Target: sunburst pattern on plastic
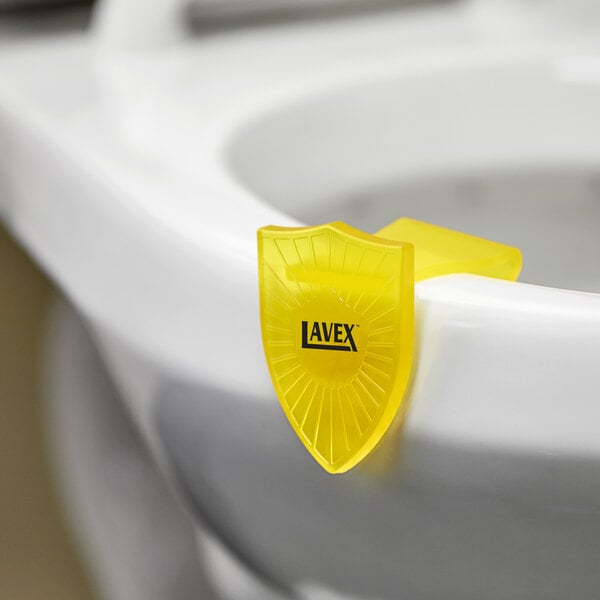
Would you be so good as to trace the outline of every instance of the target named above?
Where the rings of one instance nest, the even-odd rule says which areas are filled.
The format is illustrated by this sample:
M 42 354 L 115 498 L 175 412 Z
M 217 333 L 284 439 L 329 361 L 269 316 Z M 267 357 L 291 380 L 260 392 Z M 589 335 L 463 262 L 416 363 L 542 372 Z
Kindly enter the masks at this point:
M 429 277 L 462 272 L 515 280 L 523 262 L 516 248 L 409 219 L 399 219 L 372 236 L 341 223 L 301 228 L 264 227 L 258 231 L 259 275 L 263 345 L 273 383 L 282 407 L 296 434 L 320 465 L 332 474 L 347 471 L 367 456 L 384 435 L 403 403 L 413 355 L 414 317 L 414 282 Z
M 264 344 L 272 378 L 283 408 L 293 428 L 317 461 L 329 472 L 343 472 L 363 458 L 377 442 L 396 414 L 409 373 L 412 342 L 413 250 L 411 246 L 370 236 L 341 223 L 297 230 L 296 235 L 278 228 L 263 228 L 259 234 L 260 255 L 265 258 L 261 264 L 261 307 Z

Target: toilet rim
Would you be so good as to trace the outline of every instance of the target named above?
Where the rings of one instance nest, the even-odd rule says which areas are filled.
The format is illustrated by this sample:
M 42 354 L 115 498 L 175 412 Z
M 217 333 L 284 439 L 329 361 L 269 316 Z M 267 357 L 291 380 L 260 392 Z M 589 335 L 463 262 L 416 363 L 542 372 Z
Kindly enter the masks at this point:
M 99 131 L 84 120 L 65 130 L 57 116 L 43 111 L 24 87 L 1 85 L 0 111 L 7 124 L 0 143 L 8 149 L 5 175 L 15 190 L 2 213 L 12 229 L 94 326 L 106 345 L 143 358 L 161 371 L 244 394 L 259 401 L 275 402 L 262 356 L 257 301 L 255 229 L 265 224 L 294 225 L 298 221 L 262 201 L 231 178 L 218 154 L 211 157 L 222 167 L 204 184 L 185 178 L 163 177 L 164 171 L 153 171 L 154 164 L 134 161 L 111 130 Z M 413 388 L 414 406 L 422 413 L 429 405 L 418 400 L 432 394 L 440 379 L 428 381 L 427 372 L 439 359 L 436 340 L 441 336 L 450 344 L 461 348 L 466 358 L 478 346 L 468 335 L 477 333 L 476 341 L 501 332 L 504 340 L 495 350 L 513 348 L 512 361 L 535 364 L 544 355 L 547 365 L 558 365 L 583 339 L 587 361 L 600 343 L 600 295 L 493 281 L 469 276 L 450 276 L 418 284 L 416 291 L 421 354 Z M 559 424 L 546 430 L 542 442 L 569 447 L 576 434 L 595 448 L 592 432 L 583 436 L 574 423 L 568 436 Z M 588 387 L 593 379 L 593 363 L 583 361 L 563 376 L 588 374 L 586 380 L 577 383 L 584 404 L 591 405 Z M 554 337 L 569 341 L 552 354 L 540 354 L 539 340 L 547 338 L 547 321 L 552 320 Z M 433 423 L 429 415 L 426 433 L 436 432 L 440 437 L 464 433 L 462 428 L 449 429 L 443 422 L 443 410 Z M 31 56 L 49 67 L 70 49 L 57 45 Z M 230 227 L 213 227 L 239 209 L 244 213 Z M 446 373 L 446 382 L 456 383 L 459 371 Z M 524 326 L 533 331 L 532 343 L 521 335 Z M 213 198 L 209 212 L 197 198 Z M 473 434 L 484 439 L 491 429 L 483 427 Z M 70 228 L 65 237 L 65 223 L 82 223 L 82 228 Z M 260 108 L 253 105 L 244 118 L 255 117 Z M 544 409 L 537 401 L 531 404 L 531 415 Z M 528 443 L 509 435 L 503 443 Z M 419 417 L 411 420 L 416 429 L 424 426 Z M 74 72 L 58 73 L 67 82 Z M 465 320 L 464 307 L 469 306 L 469 319 Z M 178 200 L 165 206 L 165 197 Z M 47 194 L 51 193 L 54 202 L 50 207 Z M 220 142 L 225 145 L 231 140 L 224 136 Z

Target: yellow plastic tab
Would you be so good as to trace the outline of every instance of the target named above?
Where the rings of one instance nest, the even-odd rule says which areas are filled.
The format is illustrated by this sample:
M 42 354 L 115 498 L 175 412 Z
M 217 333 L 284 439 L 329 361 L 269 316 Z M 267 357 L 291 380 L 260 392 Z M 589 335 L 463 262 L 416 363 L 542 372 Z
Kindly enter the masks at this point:
M 392 421 L 402 400 L 409 376 L 412 356 L 414 311 L 413 306 L 413 245 L 368 235 L 341 222 L 327 225 L 295 229 L 268 227 L 258 231 L 261 316 L 264 348 L 273 383 L 283 409 L 295 432 L 315 459 L 330 473 L 343 472 L 355 465 L 372 450 Z
M 330 473 L 341 473 L 353 467 L 372 451 L 399 412 L 407 387 L 413 355 L 414 317 L 414 281 L 459 271 L 516 280 L 521 266 L 521 252 L 507 246 L 409 219 L 399 219 L 372 236 L 342 223 L 300 228 L 265 227 L 258 231 L 259 276 L 261 321 L 264 349 L 272 380 L 283 410 L 297 435 L 317 462 Z
M 509 280 L 516 280 L 522 268 L 522 257 L 520 251 L 516 248 L 492 241 L 423 222 L 407 218 L 401 218 L 378 231 L 376 235 L 393 240 L 399 240 L 413 244 L 415 248 L 415 282 L 438 276 L 456 273 L 468 273 Z

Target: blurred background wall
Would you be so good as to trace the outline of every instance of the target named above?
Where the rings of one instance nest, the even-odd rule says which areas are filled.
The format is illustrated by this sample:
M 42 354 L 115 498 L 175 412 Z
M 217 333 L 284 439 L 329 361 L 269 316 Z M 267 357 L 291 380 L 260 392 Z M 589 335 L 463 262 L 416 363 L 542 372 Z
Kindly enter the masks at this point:
M 89 584 L 66 528 L 54 487 L 49 455 L 44 434 L 44 409 L 41 392 L 39 363 L 45 318 L 53 293 L 52 286 L 4 230 L 0 229 L 0 600 L 92 600 Z

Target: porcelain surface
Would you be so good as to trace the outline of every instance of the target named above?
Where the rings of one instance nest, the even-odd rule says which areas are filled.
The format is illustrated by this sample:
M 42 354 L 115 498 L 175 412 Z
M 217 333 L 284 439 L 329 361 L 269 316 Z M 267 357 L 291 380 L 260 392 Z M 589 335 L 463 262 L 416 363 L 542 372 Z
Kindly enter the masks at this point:
M 111 46 L 108 27 L 100 44 L 91 32 L 0 41 L 0 215 L 81 312 L 155 460 L 194 518 L 201 546 L 216 538 L 232 561 L 244 565 L 277 596 L 365 599 L 420 598 L 589 598 L 600 586 L 597 558 L 600 552 L 599 402 L 600 294 L 563 289 L 576 280 L 584 290 L 598 290 L 597 233 L 600 227 L 593 193 L 569 210 L 568 197 L 542 208 L 526 199 L 492 221 L 498 233 L 510 230 L 511 218 L 522 226 L 517 233 L 531 246 L 546 244 L 523 284 L 459 275 L 422 282 L 416 287 L 417 349 L 406 421 L 361 468 L 334 478 L 320 471 L 293 436 L 272 391 L 262 353 L 257 304 L 256 229 L 267 224 L 294 225 L 347 209 L 354 193 L 392 182 L 401 184 L 424 178 L 484 176 L 506 170 L 573 169 L 591 190 L 600 164 L 600 61 L 594 40 L 584 36 L 504 43 L 489 38 L 466 9 L 453 7 L 247 30 L 181 39 L 176 34 L 148 48 Z M 491 225 L 483 204 L 465 197 L 450 205 L 474 227 Z M 398 215 L 423 208 L 406 200 L 397 206 Z M 431 220 L 449 218 L 442 207 L 431 204 Z M 369 202 L 352 215 L 367 226 Z M 246 583 L 226 594 L 248 599 Z M 219 573 L 219 551 L 207 551 Z M 578 239 L 563 236 L 570 221 Z

